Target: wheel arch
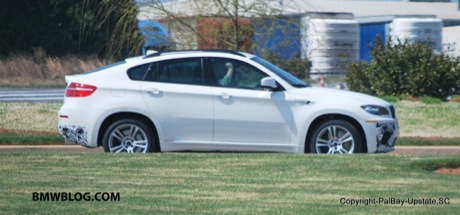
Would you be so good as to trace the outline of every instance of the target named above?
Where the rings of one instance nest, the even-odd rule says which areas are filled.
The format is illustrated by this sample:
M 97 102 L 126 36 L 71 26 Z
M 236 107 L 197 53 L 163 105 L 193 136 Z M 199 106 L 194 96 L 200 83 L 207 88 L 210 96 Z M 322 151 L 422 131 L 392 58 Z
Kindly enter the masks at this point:
M 363 128 L 358 121 L 351 117 L 346 115 L 338 114 L 326 114 L 319 116 L 313 120 L 308 129 L 305 141 L 304 153 L 310 153 L 310 149 L 309 145 L 314 131 L 320 124 L 326 121 L 334 119 L 340 119 L 346 121 L 350 123 L 357 129 L 363 144 L 362 152 L 368 152 L 367 141 Z
M 155 137 L 154 137 L 158 144 L 158 147 L 160 147 L 158 132 L 156 127 L 154 123 L 146 116 L 138 113 L 130 112 L 119 112 L 110 115 L 104 119 L 98 131 L 97 142 L 97 146 L 102 146 L 103 139 L 105 131 L 108 129 L 111 124 L 119 120 L 124 119 L 134 119 L 142 122 L 146 124 L 154 133 Z M 160 150 L 161 152 L 161 147 Z

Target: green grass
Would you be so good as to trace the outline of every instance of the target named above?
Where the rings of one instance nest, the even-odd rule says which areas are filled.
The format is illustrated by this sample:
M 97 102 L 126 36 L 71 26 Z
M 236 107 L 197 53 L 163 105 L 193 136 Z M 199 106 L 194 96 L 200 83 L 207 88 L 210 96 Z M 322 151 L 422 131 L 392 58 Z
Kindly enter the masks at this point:
M 395 106 L 400 125 L 401 132 L 401 136 L 412 137 L 420 136 L 421 137 L 438 137 L 453 138 L 460 137 L 460 103 L 456 102 L 452 102 L 437 104 L 428 104 L 420 102 L 401 101 L 394 104 Z
M 443 102 L 443 100 L 442 99 L 428 96 L 424 96 L 420 98 L 420 101 L 426 104 L 442 104 Z
M 5 133 L 0 133 L 0 145 L 55 145 L 64 143 L 64 139 L 61 135 L 57 134 L 27 134 Z
M 62 103 L 35 103 L 31 102 L 21 103 L 16 103 L 4 102 L 0 104 L 0 129 L 21 132 L 53 132 L 57 133 L 57 114 L 59 109 L 62 105 Z
M 433 173 L 433 169 L 448 164 L 456 167 L 460 167 L 460 156 L 421 156 L 377 155 L 330 156 L 257 153 L 166 153 L 141 155 L 113 154 L 59 153 L 35 152 L 23 152 L 21 153 L 0 153 L 0 194 L 0 212 L 7 214 L 86 214 L 90 213 L 119 214 L 336 214 L 341 213 L 364 214 L 457 214 L 460 208 L 459 176 Z M 42 202 L 32 201 L 32 192 L 67 192 L 76 193 L 119 192 L 121 201 L 117 202 L 77 201 L 68 201 Z M 383 204 L 353 206 L 340 204 L 342 198 L 348 199 L 391 198 L 400 199 L 421 198 L 430 199 L 449 198 L 449 204 L 437 205 L 397 205 Z

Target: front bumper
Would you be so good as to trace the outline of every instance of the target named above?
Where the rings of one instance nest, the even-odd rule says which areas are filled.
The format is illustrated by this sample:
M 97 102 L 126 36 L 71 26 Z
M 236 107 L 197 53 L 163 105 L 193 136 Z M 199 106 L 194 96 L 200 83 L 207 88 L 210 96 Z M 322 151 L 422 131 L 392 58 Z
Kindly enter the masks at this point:
M 398 120 L 396 119 L 395 118 L 394 122 L 380 122 L 376 123 L 376 132 L 377 148 L 377 152 L 380 153 L 384 153 L 394 151 L 394 147 L 397 139 L 399 136 L 399 129 Z

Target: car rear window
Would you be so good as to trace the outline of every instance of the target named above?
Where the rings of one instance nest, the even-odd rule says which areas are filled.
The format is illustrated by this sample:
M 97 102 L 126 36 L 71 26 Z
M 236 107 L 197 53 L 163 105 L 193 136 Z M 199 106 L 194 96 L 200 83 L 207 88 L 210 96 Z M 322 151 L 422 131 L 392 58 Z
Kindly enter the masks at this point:
M 125 61 L 122 61 L 118 62 L 111 64 L 101 67 L 88 71 L 82 74 L 88 74 L 97 72 L 107 69 L 120 65 L 124 64 L 127 62 Z
M 152 64 L 147 64 L 143 65 L 135 67 L 129 69 L 127 73 L 129 78 L 132 80 L 143 80 L 146 72 L 148 71 L 149 67 Z

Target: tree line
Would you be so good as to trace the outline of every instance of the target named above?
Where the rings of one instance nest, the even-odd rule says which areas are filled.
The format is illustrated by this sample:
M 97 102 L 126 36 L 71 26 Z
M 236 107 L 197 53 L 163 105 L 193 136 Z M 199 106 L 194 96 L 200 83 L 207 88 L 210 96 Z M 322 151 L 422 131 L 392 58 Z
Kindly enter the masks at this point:
M 0 33 L 0 40 L 2 44 L 0 48 L 0 57 L 4 58 L 14 54 L 31 52 L 35 48 L 43 48 L 50 56 L 61 56 L 70 54 L 85 55 L 96 54 L 101 57 L 110 59 L 123 58 L 138 51 L 143 41 L 142 36 L 138 33 L 136 17 L 138 10 L 135 0 L 36 0 L 32 1 L 16 0 L 1 0 L 0 5 L 0 18 L 1 22 Z

